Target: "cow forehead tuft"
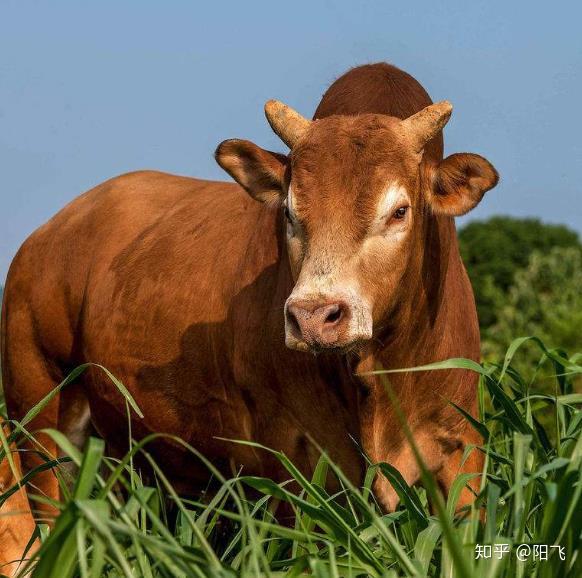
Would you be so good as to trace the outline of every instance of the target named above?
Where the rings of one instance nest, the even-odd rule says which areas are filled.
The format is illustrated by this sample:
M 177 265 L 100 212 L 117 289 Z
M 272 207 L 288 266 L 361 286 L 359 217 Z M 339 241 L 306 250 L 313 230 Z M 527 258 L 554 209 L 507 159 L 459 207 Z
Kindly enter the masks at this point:
M 316 122 L 314 127 L 291 154 L 290 202 L 294 211 L 310 230 L 310 225 L 321 227 L 324 222 L 342 224 L 342 229 L 348 227 L 356 238 L 364 235 L 370 224 L 377 216 L 378 207 L 382 198 L 388 203 L 387 190 L 400 187 L 414 190 L 413 181 L 417 175 L 418 160 L 394 127 L 398 120 L 386 116 L 387 121 L 378 120 L 379 115 L 363 115 L 363 117 L 331 117 Z
M 401 132 L 398 119 L 390 117 L 378 120 L 383 115 L 363 115 L 363 117 L 330 117 L 314 123 L 315 125 L 291 153 L 291 173 L 301 180 L 316 177 L 324 173 L 325 178 L 339 178 L 343 181 L 356 179 L 362 181 L 368 176 L 373 176 L 372 172 L 375 167 L 391 168 L 397 175 L 403 170 L 409 170 L 417 156 Z

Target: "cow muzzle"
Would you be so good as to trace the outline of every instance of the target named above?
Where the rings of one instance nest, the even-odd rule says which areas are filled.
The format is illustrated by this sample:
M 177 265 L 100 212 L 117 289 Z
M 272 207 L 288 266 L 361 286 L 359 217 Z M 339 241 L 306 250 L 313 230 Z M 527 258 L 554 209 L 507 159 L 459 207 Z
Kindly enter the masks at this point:
M 356 340 L 352 330 L 353 311 L 349 304 L 342 300 L 303 300 L 289 299 L 285 307 L 286 323 L 286 345 L 291 348 L 306 351 L 317 351 L 327 349 L 339 349 L 349 347 Z

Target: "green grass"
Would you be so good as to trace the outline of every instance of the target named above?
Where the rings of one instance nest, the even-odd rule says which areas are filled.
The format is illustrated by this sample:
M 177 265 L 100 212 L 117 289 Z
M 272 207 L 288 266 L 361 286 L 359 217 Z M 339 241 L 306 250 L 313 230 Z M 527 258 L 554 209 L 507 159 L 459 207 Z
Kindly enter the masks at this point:
M 54 527 L 37 526 L 43 544 L 20 574 L 43 578 L 142 576 L 157 577 L 297 576 L 307 574 L 320 577 L 401 576 L 468 578 L 520 577 L 531 578 L 582 577 L 582 411 L 582 394 L 572 390 L 572 381 L 582 373 L 582 354 L 568 358 L 561 350 L 548 350 L 537 340 L 544 383 L 526 382 L 511 364 L 525 340 L 515 340 L 501 363 L 480 365 L 467 360 L 452 360 L 428 366 L 435 371 L 449 367 L 466 367 L 479 373 L 480 420 L 467 417 L 483 436 L 486 461 L 479 496 L 471 510 L 455 516 L 455 504 L 468 476 L 458 476 L 446 503 L 428 472 L 424 471 L 424 488 L 410 488 L 394 468 L 380 463 L 369 467 L 363 487 L 354 487 L 323 454 L 311 479 L 306 479 L 282 453 L 272 451 L 288 471 L 290 483 L 278 484 L 268 479 L 244 476 L 227 480 L 191 447 L 192 460 L 202 459 L 220 489 L 200 501 L 179 497 L 163 474 L 163 464 L 156 464 L 146 450 L 154 436 L 134 444 L 131 452 L 121 461 L 106 457 L 103 441 L 91 437 L 82 453 L 74 449 L 56 430 L 50 434 L 80 470 L 71 489 L 62 473 L 64 499 L 57 505 L 61 512 Z M 401 506 L 393 513 L 383 515 L 375 500 L 370 484 L 378 468 L 390 479 L 401 497 Z M 476 544 L 509 544 L 509 551 L 502 558 L 476 559 Z M 147 486 L 132 462 L 137 453 L 145 456 L 155 473 L 155 484 Z M 279 502 L 287 502 L 294 513 L 293 523 L 282 526 L 272 514 Z M 560 560 L 558 548 L 549 548 L 548 560 L 533 560 L 533 544 L 564 547 L 566 560 Z M 532 554 L 524 563 L 516 558 L 517 547 L 523 543 L 532 546 Z M 332 496 L 325 492 L 326 480 L 337 478 L 341 491 Z M 21 439 L 27 423 L 42 404 L 24 419 L 12 437 Z M 548 389 L 547 367 L 553 368 L 552 395 L 537 393 Z M 128 393 L 122 389 L 128 400 L 128 411 L 135 411 Z M 26 479 L 34 483 L 34 471 Z M 479 508 L 487 513 L 480 519 Z

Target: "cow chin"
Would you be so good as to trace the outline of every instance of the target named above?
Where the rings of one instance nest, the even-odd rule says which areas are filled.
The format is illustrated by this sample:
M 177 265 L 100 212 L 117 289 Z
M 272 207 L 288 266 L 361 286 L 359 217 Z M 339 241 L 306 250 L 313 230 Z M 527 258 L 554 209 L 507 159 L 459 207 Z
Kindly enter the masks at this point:
M 294 336 L 286 333 L 285 339 L 285 343 L 288 348 L 293 350 L 315 354 L 346 354 L 353 351 L 357 351 L 371 338 L 368 336 L 358 336 L 348 341 L 338 341 L 334 343 L 321 343 L 317 341 L 307 341 L 302 339 L 298 339 Z

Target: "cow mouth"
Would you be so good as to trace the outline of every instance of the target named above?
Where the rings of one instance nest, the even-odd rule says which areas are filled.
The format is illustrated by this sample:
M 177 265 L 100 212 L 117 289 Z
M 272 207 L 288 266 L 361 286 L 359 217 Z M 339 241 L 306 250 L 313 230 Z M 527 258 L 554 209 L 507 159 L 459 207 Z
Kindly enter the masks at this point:
M 308 343 L 303 340 L 287 340 L 286 345 L 290 349 L 315 355 L 340 355 L 357 354 L 365 344 L 367 340 L 360 338 L 344 343 L 320 343 L 316 342 Z

